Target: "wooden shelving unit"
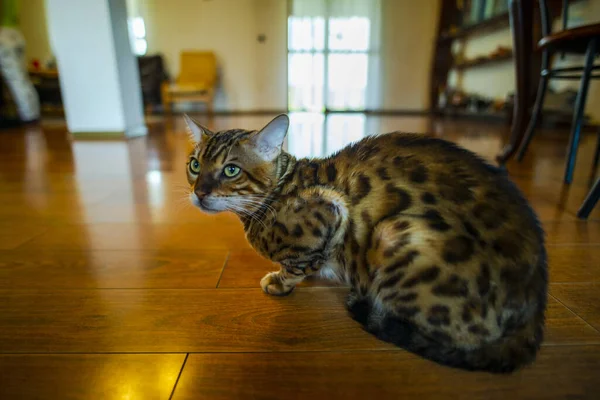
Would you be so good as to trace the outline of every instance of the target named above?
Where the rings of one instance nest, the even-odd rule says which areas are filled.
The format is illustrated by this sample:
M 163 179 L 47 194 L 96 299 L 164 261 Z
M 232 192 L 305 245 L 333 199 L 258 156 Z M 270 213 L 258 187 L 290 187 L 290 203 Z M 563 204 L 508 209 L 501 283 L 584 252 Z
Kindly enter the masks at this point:
M 475 24 L 468 25 L 454 32 L 448 32 L 442 33 L 437 41 L 443 42 L 466 37 L 473 34 L 482 33 L 486 31 L 497 29 L 509 26 L 509 12 L 504 12 Z
M 480 112 L 471 112 L 451 107 L 447 110 L 438 108 L 440 92 L 447 87 L 450 70 L 456 70 L 460 73 L 469 68 L 482 67 L 509 60 L 513 57 L 512 50 L 506 49 L 498 53 L 469 60 L 455 59 L 453 52 L 453 46 L 456 41 L 463 41 L 468 38 L 484 34 L 492 31 L 509 27 L 510 23 L 509 13 L 507 9 L 503 8 L 492 14 L 482 18 L 475 22 L 463 23 L 469 18 L 471 11 L 470 6 L 476 3 L 480 9 L 480 16 L 484 15 L 483 11 L 487 6 L 489 1 L 493 10 L 495 5 L 506 0 L 464 0 L 460 1 L 454 0 L 443 1 L 438 28 L 438 36 L 431 74 L 431 104 L 437 114 L 455 117 L 471 117 L 504 120 L 507 113 L 490 111 Z M 465 6 L 459 9 L 459 5 Z

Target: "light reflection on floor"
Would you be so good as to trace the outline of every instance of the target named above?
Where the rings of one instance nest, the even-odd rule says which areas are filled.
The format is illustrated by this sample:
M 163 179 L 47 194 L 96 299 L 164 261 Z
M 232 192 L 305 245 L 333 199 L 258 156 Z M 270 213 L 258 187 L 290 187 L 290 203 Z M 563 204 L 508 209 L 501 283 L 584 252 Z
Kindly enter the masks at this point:
M 390 124 L 382 124 L 382 118 L 378 116 L 369 116 L 362 113 L 334 113 L 326 115 L 319 113 L 290 113 L 290 125 L 286 150 L 297 157 L 323 157 L 333 153 L 353 142 L 358 141 L 367 136 L 390 132 L 399 130 L 413 132 L 427 132 L 430 124 L 423 117 L 413 118 L 404 118 L 401 124 L 394 126 Z

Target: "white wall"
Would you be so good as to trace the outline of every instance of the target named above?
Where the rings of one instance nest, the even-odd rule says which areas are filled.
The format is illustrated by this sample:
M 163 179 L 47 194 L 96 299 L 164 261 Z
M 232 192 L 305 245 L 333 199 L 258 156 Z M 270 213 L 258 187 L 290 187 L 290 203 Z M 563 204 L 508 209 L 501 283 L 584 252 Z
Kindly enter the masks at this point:
M 383 103 L 382 108 L 388 110 L 429 110 L 430 74 L 440 9 L 440 0 L 423 0 L 419 1 L 395 0 L 383 0 L 382 5 L 382 17 Z
M 129 40 L 128 36 L 116 37 L 110 12 L 109 0 L 91 2 L 76 0 L 47 0 L 47 10 L 49 35 L 56 57 L 60 75 L 60 82 L 68 128 L 72 132 L 122 132 L 137 129 L 136 133 L 143 133 L 138 126 L 131 126 L 141 120 L 141 103 L 135 109 L 135 100 L 123 95 L 124 90 L 140 90 L 139 81 L 133 82 L 133 76 L 124 77 L 119 68 L 127 68 L 123 62 L 123 57 L 129 57 L 131 62 L 135 62 L 131 53 L 127 54 L 116 48 L 115 43 Z M 110 0 L 113 6 L 119 2 L 124 3 L 120 17 L 125 24 L 124 0 Z M 136 111 L 140 115 L 135 118 Z M 118 15 L 118 10 L 112 10 Z
M 129 40 L 128 17 L 126 4 L 124 0 L 108 0 L 110 11 L 110 18 L 114 48 L 117 63 L 119 82 L 119 88 L 123 107 L 124 119 L 124 131 L 130 136 L 136 136 L 145 134 L 147 130 L 145 126 L 143 108 L 143 103 L 140 82 L 138 62 L 132 53 Z
M 26 51 L 25 58 L 28 64 L 32 59 L 36 59 L 44 63 L 53 55 L 49 43 L 46 19 L 46 8 L 44 0 L 21 0 L 19 18 L 20 29 L 26 41 Z

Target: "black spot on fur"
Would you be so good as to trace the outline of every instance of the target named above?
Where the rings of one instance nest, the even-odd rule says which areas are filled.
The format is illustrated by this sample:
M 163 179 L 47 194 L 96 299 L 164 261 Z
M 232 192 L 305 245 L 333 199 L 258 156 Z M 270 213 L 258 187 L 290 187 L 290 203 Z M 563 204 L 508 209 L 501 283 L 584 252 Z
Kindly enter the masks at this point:
M 433 205 L 437 203 L 437 201 L 434 195 L 428 192 L 426 192 L 422 194 L 421 199 L 425 204 Z
M 394 309 L 394 310 L 398 317 L 405 318 L 409 318 L 414 317 L 417 313 L 421 312 L 420 311 L 419 307 L 413 306 L 399 306 Z
M 417 183 L 423 183 L 427 181 L 428 177 L 428 172 L 425 166 L 421 164 L 420 164 L 410 171 L 409 178 L 412 182 Z
M 481 316 L 484 320 L 485 319 L 487 318 L 488 310 L 488 304 L 486 302 L 482 302 L 481 307 Z
M 465 297 L 469 294 L 468 287 L 468 283 L 466 280 L 462 279 L 456 274 L 452 274 L 445 282 L 437 285 L 432 289 L 432 293 L 439 296 L 450 297 Z
M 497 207 L 493 207 L 486 203 L 481 203 L 476 205 L 473 209 L 473 216 L 477 219 L 481 221 L 486 228 L 491 230 L 500 227 L 506 218 L 506 212 L 503 208 Z
M 403 231 L 409 228 L 410 227 L 410 223 L 407 221 L 399 221 L 394 224 L 394 229 L 398 231 Z
M 474 252 L 474 244 L 472 240 L 466 236 L 460 235 L 447 240 L 443 247 L 442 256 L 445 261 L 452 264 L 464 262 L 469 260 L 473 256 Z
M 384 167 L 379 167 L 381 168 L 377 168 L 376 172 L 379 178 L 382 180 L 386 181 L 391 179 L 391 178 L 386 168 Z
M 445 221 L 438 211 L 431 209 L 425 212 L 423 216 L 428 222 L 428 226 L 434 230 L 442 232 L 446 231 L 450 229 L 450 225 L 447 223 Z
M 356 184 L 356 190 L 354 194 L 353 192 L 352 202 L 355 206 L 357 204 L 365 197 L 370 193 L 371 189 L 370 178 L 365 175 L 361 174 L 358 178 Z
M 370 216 L 368 211 L 367 210 L 363 210 L 361 214 L 361 217 L 363 221 L 367 226 L 368 227 L 370 227 L 372 223 L 371 216 Z
M 500 277 L 504 284 L 508 286 L 508 287 L 512 287 L 520 285 L 527 271 L 521 268 L 518 268 L 514 266 L 507 266 L 502 268 L 500 273 Z
M 337 174 L 337 171 L 335 165 L 332 163 L 326 167 L 326 172 L 327 178 L 329 182 L 334 182 L 336 178 Z
M 299 224 L 296 224 L 292 232 L 292 236 L 298 238 L 299 238 L 303 236 L 304 232 L 302 228 Z
M 447 306 L 443 305 L 435 305 L 430 308 L 427 320 L 431 325 L 436 326 L 442 326 L 442 325 L 446 326 L 450 325 L 450 310 Z
M 519 258 L 522 249 L 520 245 L 517 241 L 519 236 L 514 234 L 514 238 L 506 237 L 501 237 L 497 239 L 492 242 L 492 246 L 493 250 L 497 253 L 513 259 Z
M 282 223 L 278 221 L 276 221 L 273 225 L 279 229 L 280 229 L 283 234 L 287 236 L 288 234 L 289 236 L 289 232 L 286 226 Z
M 410 251 L 404 256 L 400 259 L 394 263 L 388 266 L 384 269 L 384 273 L 388 274 L 400 269 L 404 268 L 411 264 L 415 258 L 419 255 L 419 252 L 415 250 L 411 250 L 413 251 Z
M 327 222 L 324 217 L 319 211 L 315 211 L 313 214 L 316 219 L 322 224 L 326 226 L 327 224 Z
M 477 278 L 477 283 L 479 295 L 482 297 L 486 296 L 490 290 L 490 268 L 488 264 L 484 262 L 485 263 L 481 263 L 480 272 Z
M 390 277 L 382 281 L 380 285 L 379 284 L 379 289 L 385 289 L 394 286 L 404 277 L 404 273 L 400 273 L 398 274 Z
M 471 322 L 473 318 L 471 309 L 468 304 L 464 304 L 463 307 L 461 315 L 462 320 L 466 323 L 467 323 Z
M 415 300 L 418 296 L 418 294 L 413 292 L 414 293 L 408 293 L 404 295 L 397 296 L 397 298 L 396 300 L 404 302 L 410 302 Z
M 390 293 L 382 297 L 382 302 L 385 303 L 393 301 L 399 295 L 398 292 L 393 291 L 393 292 Z
M 415 275 L 411 278 L 406 280 L 402 285 L 403 288 L 410 288 L 415 286 L 420 283 L 429 283 L 433 281 L 438 277 L 440 272 L 440 268 L 436 266 L 431 267 L 427 268 L 420 271 Z
M 353 255 L 357 256 L 360 251 L 360 246 L 356 239 L 355 234 L 355 225 L 353 220 L 351 220 L 349 224 L 348 230 L 348 234 L 350 239 L 350 247 L 352 255 Z M 353 263 L 356 264 L 355 260 Z
M 350 267 L 352 274 L 353 279 L 356 274 L 358 268 L 357 263 L 355 260 L 353 260 L 350 265 Z
M 399 167 L 406 163 L 406 157 L 399 156 L 395 156 L 393 159 L 393 162 L 394 166 Z
M 456 177 L 450 174 L 441 174 L 436 180 L 438 185 L 440 194 L 443 198 L 460 205 L 470 201 L 474 200 L 474 195 L 469 186 L 457 181 Z
M 276 242 L 277 244 L 281 244 L 283 241 L 281 237 L 277 237 Z
M 490 291 L 489 295 L 488 296 L 488 301 L 490 305 L 495 306 L 496 304 L 497 298 L 497 294 L 496 289 L 494 286 Z
M 464 220 L 463 225 L 466 231 L 473 239 L 480 240 L 480 235 L 478 231 L 470 222 Z
M 489 330 L 480 324 L 474 324 L 470 326 L 469 326 L 468 330 L 472 333 L 478 335 L 485 336 L 489 335 Z
M 312 235 L 315 237 L 322 237 L 322 233 L 318 228 L 314 228 L 312 231 Z
M 360 251 L 360 246 L 355 237 L 353 236 L 352 235 L 350 244 L 351 248 L 351 251 L 353 255 L 357 255 Z
M 406 190 L 395 187 L 393 184 L 389 183 L 386 186 L 386 191 L 391 195 L 396 196 L 396 199 L 394 209 L 389 213 L 392 215 L 397 214 L 407 209 L 411 206 L 412 202 L 412 198 Z

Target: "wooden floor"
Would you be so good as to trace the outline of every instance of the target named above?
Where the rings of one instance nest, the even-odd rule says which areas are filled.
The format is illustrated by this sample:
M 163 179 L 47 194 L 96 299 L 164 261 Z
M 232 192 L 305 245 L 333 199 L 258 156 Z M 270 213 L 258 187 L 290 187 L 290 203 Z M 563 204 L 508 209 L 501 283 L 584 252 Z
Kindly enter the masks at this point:
M 594 210 L 588 222 L 578 221 L 575 215 L 595 175 L 590 166 L 595 143 L 594 134 L 583 138 L 573 185 L 563 187 L 562 180 L 567 132 L 545 131 L 536 138 L 524 163 L 509 165 L 510 174 L 531 201 L 544 223 L 547 235 L 551 280 L 546 339 L 536 364 L 511 376 L 469 373 L 442 367 L 372 338 L 347 316 L 342 303 L 347 289 L 308 281 L 286 299 L 265 296 L 257 284 L 264 273 L 275 268 L 254 254 L 245 241 L 240 224 L 232 215 L 205 216 L 187 204 L 184 163 L 188 150 L 181 120 L 152 121 L 150 136 L 129 141 L 71 141 L 61 126 L 36 126 L 0 133 L 0 399 L 365 399 L 427 398 L 536 399 L 598 399 L 600 388 L 600 209 Z M 401 117 L 330 116 L 324 125 L 319 116 L 295 115 L 290 135 L 290 151 L 300 155 L 327 153 L 367 133 L 397 130 L 429 132 L 456 142 L 490 159 L 500 150 L 507 126 L 467 122 Z M 218 117 L 205 123 L 216 129 L 237 127 L 258 128 L 271 118 L 261 117 Z

